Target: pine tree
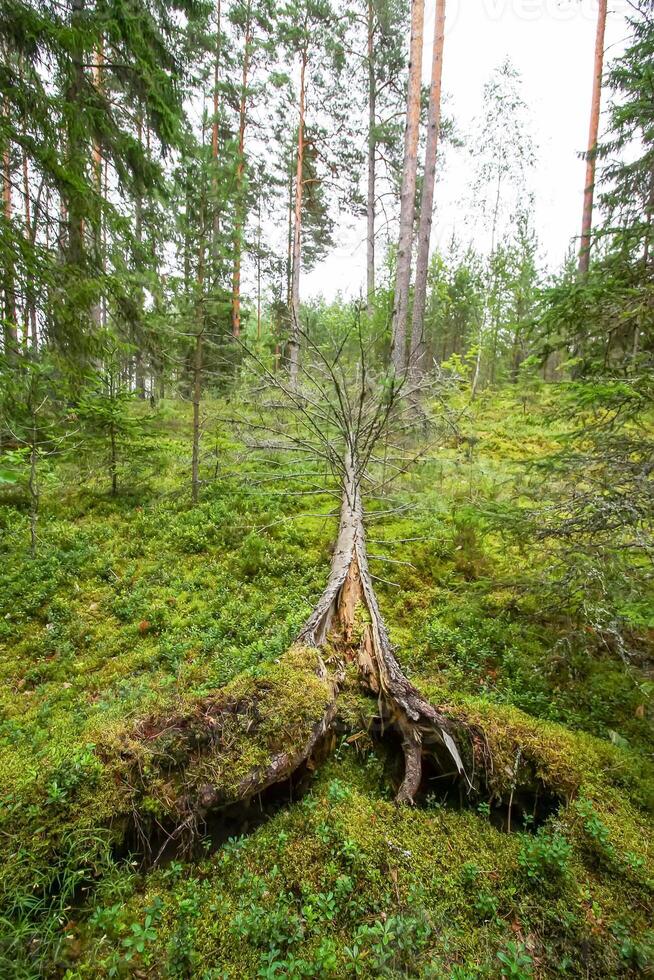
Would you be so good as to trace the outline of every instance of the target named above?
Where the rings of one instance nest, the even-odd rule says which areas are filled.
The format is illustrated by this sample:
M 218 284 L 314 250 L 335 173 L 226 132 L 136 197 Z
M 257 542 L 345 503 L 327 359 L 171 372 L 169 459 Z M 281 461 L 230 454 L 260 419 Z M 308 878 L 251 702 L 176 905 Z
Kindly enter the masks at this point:
M 424 320 L 426 300 L 427 277 L 431 234 L 436 163 L 441 120 L 441 97 L 446 4 L 444 0 L 437 0 L 436 6 L 432 52 L 432 66 L 427 125 L 424 174 L 422 189 L 418 235 L 418 251 L 417 255 L 410 350 L 410 364 L 413 370 L 419 370 L 424 360 L 425 349 L 424 336 Z
M 584 276 L 589 270 L 590 256 L 596 165 L 601 101 L 604 54 L 604 46 L 607 12 L 607 0 L 600 0 L 599 4 L 595 53 L 593 83 L 588 147 L 586 155 L 587 160 L 580 250 L 579 255 L 579 273 Z
M 424 21 L 424 0 L 411 0 L 411 33 L 403 166 L 402 181 L 399 239 L 392 328 L 391 359 L 395 371 L 399 374 L 405 372 L 407 367 L 407 325 L 409 309 L 409 296 L 412 260 L 414 213 L 417 178 L 417 161 L 420 115 L 422 54 Z

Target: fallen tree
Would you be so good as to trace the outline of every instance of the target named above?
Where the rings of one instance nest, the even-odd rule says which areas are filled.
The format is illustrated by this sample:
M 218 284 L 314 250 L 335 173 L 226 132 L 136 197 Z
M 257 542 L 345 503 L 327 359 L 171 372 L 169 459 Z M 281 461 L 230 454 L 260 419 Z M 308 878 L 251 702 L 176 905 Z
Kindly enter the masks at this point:
M 404 758 L 404 776 L 397 794 L 397 802 L 413 804 L 421 783 L 423 752 L 435 754 L 435 745 L 441 748 L 460 776 L 469 782 L 456 738 L 468 740 L 468 731 L 459 731 L 451 719 L 425 699 L 404 674 L 396 658 L 378 604 L 368 562 L 363 501 L 364 484 L 374 489 L 375 448 L 384 441 L 384 470 L 387 466 L 390 446 L 395 477 L 404 474 L 424 451 L 412 454 L 405 442 L 418 421 L 424 430 L 429 419 L 420 405 L 424 392 L 442 398 L 442 379 L 416 379 L 413 372 L 375 377 L 370 371 L 368 351 L 358 319 L 329 357 L 308 335 L 302 339 L 312 363 L 302 370 L 304 386 L 289 386 L 254 356 L 259 381 L 269 389 L 274 401 L 264 406 L 256 419 L 241 419 L 241 426 L 261 432 L 268 428 L 279 440 L 276 449 L 300 450 L 326 462 L 340 498 L 340 518 L 328 582 L 298 638 L 299 644 L 322 653 L 328 643 L 335 668 L 334 696 L 335 700 L 348 665 L 355 665 L 360 686 L 376 697 L 381 728 L 394 728 L 400 736 Z M 266 412 L 286 419 L 290 427 L 271 426 Z
M 331 359 L 305 336 L 304 347 L 313 358 L 310 367 L 301 367 L 304 383 L 293 388 L 255 359 L 257 393 L 247 400 L 249 414 L 228 420 L 242 431 L 249 450 L 267 455 L 288 452 L 320 462 L 324 479 L 316 492 L 329 492 L 339 497 L 339 523 L 327 585 L 288 654 L 263 683 L 238 682 L 174 716 L 144 719 L 121 750 L 121 761 L 132 758 L 133 786 L 163 826 L 174 824 L 173 837 L 190 836 L 208 813 L 255 797 L 288 780 L 312 762 L 337 725 L 342 693 L 348 686 L 373 697 L 365 724 L 379 732 L 395 732 L 404 758 L 403 776 L 396 794 L 399 803 L 413 804 L 421 786 L 424 756 L 430 756 L 437 768 L 457 774 L 468 790 L 472 785 L 463 762 L 464 755 L 477 770 L 477 755 L 486 753 L 483 738 L 471 726 L 428 701 L 404 674 L 396 658 L 379 606 L 368 562 L 363 497 L 402 475 L 426 450 L 412 451 L 408 437 L 418 421 L 424 431 L 426 415 L 419 407 L 419 391 L 428 387 L 438 394 L 433 382 L 394 376 L 372 377 L 360 329 L 356 327 Z M 356 344 L 355 357 L 344 356 L 348 340 Z M 295 690 L 293 678 L 302 676 L 303 691 Z M 144 808 L 133 799 L 132 811 L 139 814 Z M 374 453 L 383 441 L 383 460 Z
M 421 782 L 422 755 L 434 741 L 444 745 L 455 764 L 459 774 L 464 775 L 463 762 L 453 734 L 451 720 L 425 700 L 404 675 L 393 652 L 386 627 L 380 612 L 368 565 L 363 507 L 361 497 L 360 465 L 354 452 L 349 448 L 343 461 L 341 516 L 328 584 L 299 637 L 301 644 L 321 650 L 330 636 L 336 638 L 336 649 L 347 661 L 356 663 L 362 687 L 377 697 L 381 726 L 394 726 L 401 736 L 405 765 L 404 778 L 397 794 L 398 802 L 413 803 Z M 363 617 L 365 621 L 361 630 L 356 627 Z
M 371 377 L 360 331 L 353 336 L 359 350 L 354 369 L 344 369 L 344 341 L 331 360 L 305 336 L 304 348 L 315 356 L 309 368 L 301 367 L 305 383 L 292 388 L 258 362 L 257 391 L 247 400 L 248 414 L 228 420 L 242 430 L 249 451 L 270 454 L 288 452 L 320 462 L 325 483 L 309 492 L 332 493 L 339 498 L 339 524 L 327 584 L 290 651 L 269 669 L 264 679 L 242 678 L 175 716 L 144 719 L 121 751 L 121 772 L 126 758 L 132 760 L 131 809 L 141 815 L 143 798 L 169 839 L 192 839 L 207 815 L 256 798 L 310 770 L 345 730 L 341 709 L 354 689 L 365 696 L 368 706 L 361 724 L 375 735 L 393 732 L 403 755 L 403 773 L 395 795 L 399 804 L 413 804 L 425 788 L 424 766 L 457 781 L 462 792 L 501 800 L 505 795 L 510 802 L 524 793 L 558 793 L 541 778 L 538 762 L 520 745 L 510 748 L 512 763 L 494 770 L 492 749 L 479 722 L 453 707 L 434 703 L 409 681 L 397 660 L 378 603 L 367 550 L 364 498 L 404 474 L 423 453 L 428 400 L 421 396 L 428 387 L 432 400 L 443 402 L 438 382 L 399 376 Z M 422 449 L 412 450 L 410 436 L 418 422 L 422 431 Z M 440 422 L 451 428 L 454 420 L 441 413 Z M 381 443 L 384 456 L 375 455 Z

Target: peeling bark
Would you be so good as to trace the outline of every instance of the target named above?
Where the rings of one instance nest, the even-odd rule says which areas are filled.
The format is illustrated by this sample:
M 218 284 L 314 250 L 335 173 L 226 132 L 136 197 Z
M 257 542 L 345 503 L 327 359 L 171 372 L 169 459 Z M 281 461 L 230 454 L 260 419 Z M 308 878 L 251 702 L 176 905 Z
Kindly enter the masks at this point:
M 363 510 L 355 460 L 350 455 L 346 461 L 339 531 L 328 584 L 298 639 L 300 643 L 320 649 L 325 643 L 330 632 L 341 633 L 340 648 L 347 660 L 356 662 L 363 687 L 377 697 L 382 723 L 396 728 L 401 736 L 405 762 L 405 776 L 397 796 L 398 802 L 413 803 L 421 781 L 423 736 L 429 736 L 447 749 L 461 775 L 465 775 L 460 754 L 450 730 L 451 722 L 428 702 L 407 679 L 397 661 L 380 611 L 368 567 Z M 356 644 L 356 628 L 359 609 L 369 617 Z
M 351 451 L 344 460 L 340 522 L 327 585 L 291 650 L 305 651 L 305 671 L 315 651 L 315 675 L 305 686 L 312 689 L 313 705 L 299 709 L 295 734 L 290 738 L 286 722 L 274 734 L 260 722 L 273 711 L 276 697 L 286 705 L 291 694 L 265 685 L 220 706 L 212 701 L 177 717 L 146 722 L 137 733 L 137 742 L 156 752 L 157 740 L 175 735 L 181 755 L 178 762 L 180 795 L 166 788 L 164 803 L 176 825 L 168 840 L 192 841 L 207 814 L 253 798 L 291 779 L 294 774 L 314 767 L 319 750 L 326 745 L 338 716 L 339 695 L 348 674 L 356 674 L 363 690 L 375 698 L 382 730 L 393 730 L 400 738 L 404 760 L 404 776 L 395 798 L 399 804 L 413 804 L 422 785 L 423 758 L 429 754 L 440 767 L 445 755 L 453 760 L 456 772 L 471 788 L 455 738 L 464 737 L 474 756 L 483 755 L 484 741 L 474 727 L 460 718 L 450 717 L 427 701 L 405 676 L 395 656 L 379 607 L 368 567 L 363 509 L 360 488 L 360 466 Z M 259 738 L 258 761 L 234 781 L 228 773 Z M 278 667 L 278 674 L 286 684 L 289 670 Z M 134 755 L 136 772 L 143 774 L 138 753 Z M 151 792 L 140 776 L 136 782 L 147 792 Z M 224 759 L 222 766 L 211 763 L 211 758 Z M 454 774 L 449 759 L 445 764 L 448 774 Z M 265 712 L 258 707 L 272 700 Z M 170 758 L 164 741 L 163 758 Z M 239 750 L 241 736 L 247 740 Z

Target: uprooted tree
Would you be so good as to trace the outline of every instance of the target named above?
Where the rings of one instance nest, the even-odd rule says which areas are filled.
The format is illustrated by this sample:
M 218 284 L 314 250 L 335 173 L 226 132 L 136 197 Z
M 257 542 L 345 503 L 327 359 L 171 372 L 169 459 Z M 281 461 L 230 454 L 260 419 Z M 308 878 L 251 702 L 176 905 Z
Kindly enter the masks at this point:
M 397 802 L 413 804 L 421 782 L 423 752 L 432 752 L 437 744 L 453 762 L 459 775 L 466 778 L 453 721 L 427 701 L 406 678 L 395 656 L 377 600 L 368 561 L 363 500 L 366 488 L 375 489 L 374 463 L 381 462 L 374 454 L 383 441 L 386 467 L 390 463 L 397 478 L 416 461 L 405 441 L 418 419 L 423 427 L 430 420 L 419 406 L 419 394 L 440 385 L 438 381 L 410 379 L 409 372 L 378 377 L 371 371 L 369 354 L 358 320 L 330 357 L 306 335 L 302 340 L 311 358 L 310 366 L 302 368 L 303 386 L 296 389 L 265 369 L 261 361 L 257 364 L 276 401 L 274 417 L 289 419 L 290 429 L 275 427 L 276 449 L 301 450 L 323 461 L 340 494 L 340 521 L 327 585 L 298 637 L 298 643 L 319 653 L 329 650 L 329 661 L 334 667 L 334 703 L 329 705 L 319 730 L 324 730 L 335 713 L 334 705 L 347 664 L 355 664 L 361 686 L 377 698 L 379 719 L 382 728 L 393 728 L 400 735 L 405 764 L 404 777 L 397 793 Z M 345 350 L 353 341 L 358 357 L 345 357 Z M 263 422 L 249 423 L 260 431 L 271 426 Z M 304 762 L 307 753 L 301 753 L 292 764 Z M 345 367 L 354 361 L 354 370 Z
M 354 687 L 372 699 L 367 718 L 370 731 L 394 734 L 402 749 L 404 769 L 396 796 L 398 803 L 413 804 L 424 785 L 423 766 L 428 758 L 429 767 L 455 780 L 468 793 L 482 787 L 498 798 L 505 790 L 510 802 L 523 790 L 558 794 L 571 788 L 547 786 L 542 767 L 515 737 L 499 749 L 503 765 L 493 767 L 494 751 L 478 721 L 460 710 L 433 704 L 408 680 L 398 663 L 378 604 L 367 551 L 365 501 L 407 471 L 425 452 L 424 430 L 431 422 L 426 406 L 443 403 L 442 381 L 395 374 L 375 376 L 370 367 L 369 349 L 356 325 L 330 356 L 304 335 L 305 362 L 300 367 L 301 383 L 292 387 L 252 355 L 256 368 L 255 389 L 242 416 L 228 420 L 241 428 L 248 451 L 269 456 L 286 452 L 317 464 L 320 487 L 309 492 L 330 492 L 339 498 L 339 525 L 327 584 L 290 651 L 257 679 L 242 677 L 177 716 L 142 720 L 121 754 L 132 758 L 136 792 L 160 799 L 170 832 L 165 839 L 192 839 L 208 814 L 247 801 L 313 767 L 339 720 L 340 696 Z M 455 421 L 444 411 L 433 419 L 436 432 Z M 419 424 L 422 434 L 420 450 L 411 434 Z M 152 772 L 165 773 L 153 790 Z M 370 511 L 370 519 L 385 512 Z

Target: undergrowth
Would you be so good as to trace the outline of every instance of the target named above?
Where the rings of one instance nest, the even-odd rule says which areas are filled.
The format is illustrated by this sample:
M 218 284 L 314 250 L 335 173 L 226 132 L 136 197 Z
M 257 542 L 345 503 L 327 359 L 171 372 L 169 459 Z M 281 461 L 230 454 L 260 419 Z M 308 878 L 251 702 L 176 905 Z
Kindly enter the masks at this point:
M 135 754 L 117 750 L 146 718 L 180 717 L 232 687 L 266 687 L 325 582 L 334 520 L 301 516 L 332 513 L 332 498 L 289 496 L 284 460 L 275 461 L 277 479 L 261 482 L 257 465 L 218 422 L 211 423 L 200 506 L 192 510 L 184 483 L 188 476 L 188 414 L 178 406 L 166 405 L 158 417 L 158 471 L 113 500 L 93 477 L 81 479 L 70 463 L 45 490 L 37 560 L 29 558 L 26 502 L 12 489 L 0 501 L 0 675 L 0 745 L 2 896 L 0 974 L 9 976 L 298 977 L 434 977 L 629 976 L 651 969 L 652 921 L 651 751 L 652 637 L 646 598 L 637 589 L 609 617 L 628 641 L 629 657 L 607 640 L 605 621 L 581 612 L 547 584 L 557 548 L 526 536 L 518 517 L 530 506 L 540 478 L 527 464 L 555 450 L 561 432 L 548 418 L 553 391 L 528 411 L 508 392 L 485 396 L 464 422 L 462 435 L 437 448 L 419 469 L 370 505 L 369 553 L 392 558 L 393 564 L 372 560 L 382 611 L 410 679 L 440 703 L 478 723 L 488 735 L 498 779 L 508 791 L 517 766 L 529 764 L 541 785 L 555 785 L 562 805 L 539 826 L 502 834 L 492 823 L 493 799 L 453 807 L 435 782 L 424 806 L 411 812 L 394 807 L 383 751 L 357 730 L 358 707 L 349 720 L 353 734 L 320 769 L 304 799 L 290 803 L 250 834 L 186 858 L 179 854 L 146 874 L 125 843 L 125 829 L 136 798 L 142 822 L 160 820 L 173 791 L 165 778 L 148 791 L 148 759 L 137 798 L 132 777 Z M 314 486 L 308 469 L 304 482 L 294 466 L 293 490 Z M 283 731 L 284 714 L 276 709 L 273 731 Z M 307 694 L 300 680 L 290 708 Z M 407 507 L 375 520 L 373 513 Z

